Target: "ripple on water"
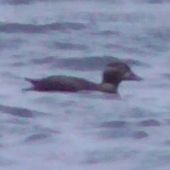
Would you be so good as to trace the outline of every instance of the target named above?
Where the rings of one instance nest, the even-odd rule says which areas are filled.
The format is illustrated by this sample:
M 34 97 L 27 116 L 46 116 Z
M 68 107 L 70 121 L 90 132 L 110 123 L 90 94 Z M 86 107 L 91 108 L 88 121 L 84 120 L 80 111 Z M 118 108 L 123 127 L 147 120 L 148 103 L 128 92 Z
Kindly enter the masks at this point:
M 108 37 L 113 36 L 120 36 L 120 32 L 119 31 L 105 30 L 103 31 L 101 31 L 92 33 L 90 33 L 94 35 L 105 36 L 110 36 Z
M 138 126 L 147 127 L 156 126 L 160 126 L 161 125 L 159 121 L 155 119 L 150 119 L 148 120 L 144 120 L 139 122 L 138 125 Z
M 102 71 L 104 67 L 108 64 L 112 62 L 118 61 L 122 61 L 126 63 L 130 66 L 141 66 L 148 67 L 148 65 L 143 62 L 136 60 L 131 59 L 127 59 L 121 60 L 115 57 L 109 56 L 89 56 L 91 57 L 77 58 L 67 58 L 61 59 L 57 58 L 55 59 L 50 57 L 48 61 L 51 62 L 52 68 L 60 67 L 63 68 L 75 70 L 88 71 L 98 70 Z M 39 61 L 40 63 L 43 62 L 43 59 L 40 59 L 36 61 L 38 62 Z
M 77 44 L 65 42 L 55 42 L 52 46 L 53 48 L 63 50 L 80 50 L 81 51 L 89 49 L 88 48 L 88 46 L 81 44 Z
M 88 164 L 94 164 L 106 162 L 110 162 L 121 161 L 128 159 L 132 159 L 137 155 L 137 151 L 135 150 L 133 150 L 125 148 L 122 147 L 122 148 L 107 149 L 103 150 L 98 150 L 92 151 L 88 153 L 87 154 L 86 159 L 85 157 L 85 161 L 83 161 L 83 163 Z
M 12 114 L 10 115 L 26 118 L 32 118 L 38 115 L 44 115 L 44 113 L 42 112 L 40 112 L 24 108 L 14 107 L 2 105 L 0 105 L 0 108 L 1 112 L 7 114 Z
M 110 56 L 106 56 L 98 57 L 90 56 L 92 57 L 78 58 L 68 58 L 55 60 L 57 61 L 54 63 L 52 63 L 52 67 L 61 67 L 69 69 L 78 70 L 85 70 L 83 71 L 92 70 L 98 70 L 103 69 L 103 67 L 107 64 L 116 60 L 118 60 L 119 59 Z
M 11 64 L 9 64 L 11 68 L 12 67 L 18 67 L 16 68 L 21 67 L 23 67 L 29 65 L 26 63 L 21 61 L 19 62 L 15 62 Z
M 36 2 L 36 0 L 28 0 L 30 1 L 26 0 L 2 0 L 2 2 L 7 4 L 14 5 L 20 5 L 25 4 L 26 5 L 30 4 L 34 2 Z
M 44 139 L 49 139 L 51 136 L 51 134 L 47 133 L 37 133 L 39 134 L 35 134 L 31 135 L 24 140 L 24 142 L 28 143 L 29 142 L 38 142 L 46 140 Z
M 103 46 L 107 49 L 111 49 L 120 51 L 121 50 L 123 52 L 130 54 L 141 54 L 139 55 L 143 54 L 143 55 L 147 53 L 143 50 L 136 47 L 129 47 L 121 45 L 109 43 L 107 44 L 106 44 Z
M 46 24 L 42 25 L 28 24 L 12 23 L 1 23 L 0 32 L 9 33 L 31 33 L 29 34 L 36 33 L 45 33 L 49 31 L 55 31 L 53 30 L 63 31 L 68 29 L 75 30 L 81 30 L 86 28 L 86 26 L 84 24 L 80 23 L 64 22 L 60 22 L 62 23 L 57 22 L 57 23 Z
M 140 126 L 136 126 L 136 125 L 135 121 L 134 123 L 125 121 L 111 121 L 109 122 L 105 122 L 100 124 L 98 127 L 103 129 L 99 132 L 99 137 L 105 139 L 112 139 L 127 138 L 131 138 L 131 137 L 135 139 L 140 139 L 148 137 L 149 135 L 148 133 L 142 130 L 136 130 Z M 139 124 L 141 127 L 150 126 L 156 126 L 158 125 L 154 122 L 147 120 L 149 121 L 143 121 L 141 122 L 145 124 L 144 125 L 139 123 Z M 151 122 L 150 124 L 148 123 Z M 152 123 L 154 124 L 151 124 Z
M 144 131 L 135 131 L 132 135 L 133 138 L 136 139 L 141 139 L 145 138 L 149 136 L 149 134 Z
M 51 68 L 62 68 L 74 70 L 89 71 L 95 71 L 99 70 L 102 71 L 105 66 L 110 63 L 115 61 L 115 60 L 121 61 L 120 59 L 110 56 L 95 56 L 80 58 L 60 58 L 57 56 L 48 56 L 46 57 L 42 57 L 38 59 L 32 59 L 30 60 L 30 64 L 35 64 L 37 65 L 42 64 L 46 64 L 51 65 Z M 123 59 L 122 61 L 126 63 L 130 66 L 137 66 L 148 67 L 149 65 L 145 63 L 138 60 L 130 59 Z
M 1 39 L 0 42 L 0 49 L 2 50 L 7 48 L 8 49 L 16 49 L 20 47 L 25 41 L 19 38 L 15 38 L 13 39 Z
M 131 123 L 130 123 L 126 121 L 119 121 L 115 120 L 115 121 L 104 122 L 99 124 L 98 127 L 100 130 L 101 131 L 97 132 L 97 136 L 100 138 L 105 139 L 116 139 L 125 138 L 129 138 L 132 132 L 130 131 L 134 131 L 131 128 Z
M 99 126 L 106 128 L 126 128 L 127 126 L 128 124 L 129 126 L 129 123 L 125 121 L 111 121 L 109 122 L 100 123 L 102 124 Z
M 131 131 L 133 130 L 127 129 L 108 129 L 106 130 L 101 130 L 97 136 L 101 139 L 108 140 L 109 138 L 109 140 L 113 139 L 117 139 L 128 138 L 130 137 L 132 132 Z
M 47 57 L 43 57 L 36 59 L 32 58 L 34 59 L 30 59 L 30 64 L 38 64 L 36 65 L 43 64 L 51 64 L 58 61 L 58 57 L 50 56 L 45 56 Z

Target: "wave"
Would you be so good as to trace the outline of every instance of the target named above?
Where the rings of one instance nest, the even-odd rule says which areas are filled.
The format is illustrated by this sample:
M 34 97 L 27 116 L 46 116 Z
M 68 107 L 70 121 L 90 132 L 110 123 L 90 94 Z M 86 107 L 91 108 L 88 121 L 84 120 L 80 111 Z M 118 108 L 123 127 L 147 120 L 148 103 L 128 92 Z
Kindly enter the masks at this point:
M 38 115 L 44 115 L 44 113 L 42 112 L 37 111 L 24 108 L 16 107 L 1 105 L 0 106 L 0 112 L 2 113 L 9 114 L 15 116 L 26 118 L 32 118 Z
M 28 24 L 12 23 L 1 23 L 0 26 L 0 32 L 11 33 L 45 33 L 49 31 L 56 31 L 56 30 L 60 31 L 64 31 L 68 29 L 71 30 L 81 30 L 86 28 L 86 25 L 81 23 L 65 22 L 61 22 L 63 23 L 55 23 L 40 25 Z
M 47 64 L 52 68 L 61 68 L 73 70 L 88 71 L 101 71 L 105 65 L 114 61 L 118 58 L 116 58 L 111 56 L 93 56 L 81 58 L 63 58 L 58 58 L 51 56 L 43 58 L 39 59 L 32 59 L 31 62 L 33 64 L 38 64 L 36 65 L 43 64 Z M 131 66 L 135 66 L 150 67 L 149 64 L 147 64 L 138 60 L 129 59 L 123 60 L 121 60 Z

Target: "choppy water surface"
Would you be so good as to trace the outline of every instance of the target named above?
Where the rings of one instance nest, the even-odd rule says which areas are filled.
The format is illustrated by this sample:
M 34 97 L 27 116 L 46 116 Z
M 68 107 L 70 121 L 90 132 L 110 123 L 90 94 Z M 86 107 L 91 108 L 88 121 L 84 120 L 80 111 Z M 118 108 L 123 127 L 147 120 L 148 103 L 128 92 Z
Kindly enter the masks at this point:
M 118 1 L 52 1 L 0 0 L 0 85 L 0 108 L 1 112 L 0 123 L 0 169 L 23 170 L 52 170 L 56 169 L 65 170 L 112 170 L 126 169 L 131 170 L 169 170 L 170 166 L 170 104 L 170 4 L 166 1 L 142 1 L 138 0 Z M 114 57 L 121 59 L 128 63 L 134 72 L 144 78 L 144 82 L 123 82 L 119 89 L 123 100 L 113 100 L 112 96 L 101 93 L 79 93 L 75 94 L 61 93 L 24 93 L 20 90 L 31 85 L 22 78 L 27 77 L 38 78 L 56 74 L 73 75 L 85 78 L 95 82 L 100 82 L 103 67 L 114 59 Z

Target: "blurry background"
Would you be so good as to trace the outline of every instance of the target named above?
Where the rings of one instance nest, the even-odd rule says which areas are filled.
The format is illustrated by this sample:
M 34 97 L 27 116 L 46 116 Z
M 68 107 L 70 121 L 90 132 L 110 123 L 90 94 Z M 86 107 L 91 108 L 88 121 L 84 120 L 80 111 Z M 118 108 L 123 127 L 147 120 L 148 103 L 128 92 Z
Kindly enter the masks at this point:
M 0 108 L 1 112 L 0 123 L 0 169 L 7 170 L 52 170 L 56 169 L 65 170 L 118 170 L 122 169 L 135 170 L 170 170 L 170 139 L 169 134 L 170 126 L 170 107 L 169 103 L 170 99 L 170 5 L 168 0 L 84 0 L 41 0 L 0 0 L 0 101 Z M 144 78 L 144 82 L 123 82 L 120 86 L 119 91 L 123 100 L 113 100 L 112 96 L 97 92 L 91 93 L 66 94 L 62 93 L 38 93 L 34 92 L 22 93 L 21 89 L 31 85 L 24 81 L 23 77 L 39 78 L 55 74 L 72 75 L 84 78 L 99 83 L 101 79 L 102 68 L 114 59 L 111 57 L 122 59 L 128 63 L 136 74 Z

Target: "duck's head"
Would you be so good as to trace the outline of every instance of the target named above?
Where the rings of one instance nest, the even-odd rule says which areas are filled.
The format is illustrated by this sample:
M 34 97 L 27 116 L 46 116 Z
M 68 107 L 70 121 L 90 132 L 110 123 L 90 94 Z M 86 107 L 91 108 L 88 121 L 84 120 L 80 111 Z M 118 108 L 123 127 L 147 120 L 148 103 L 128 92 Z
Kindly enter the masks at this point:
M 103 73 L 103 79 L 102 83 L 108 83 L 112 84 L 117 85 L 122 81 L 138 81 L 142 80 L 142 78 L 138 76 L 134 73 L 131 70 L 129 66 L 125 63 L 119 61 L 115 61 L 117 62 L 110 63 L 107 65 L 106 66 Z

